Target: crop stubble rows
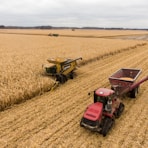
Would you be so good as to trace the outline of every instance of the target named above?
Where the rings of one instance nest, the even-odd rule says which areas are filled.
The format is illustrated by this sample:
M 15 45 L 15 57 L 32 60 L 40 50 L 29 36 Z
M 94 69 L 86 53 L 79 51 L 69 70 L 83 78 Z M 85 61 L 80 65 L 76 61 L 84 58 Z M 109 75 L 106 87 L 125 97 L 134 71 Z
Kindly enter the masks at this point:
M 93 101 L 87 97 L 87 92 L 93 90 L 96 88 L 102 86 L 109 87 L 108 81 L 107 79 L 110 74 L 122 66 L 125 67 L 141 67 L 143 70 L 143 75 L 146 75 L 148 71 L 147 69 L 148 65 L 147 56 L 148 52 L 146 49 L 147 45 L 142 47 L 138 47 L 134 49 L 130 49 L 112 56 L 105 57 L 100 60 L 86 65 L 82 67 L 77 71 L 78 75 L 75 80 L 69 80 L 65 85 L 61 86 L 54 91 L 28 101 L 2 113 L 1 114 L 0 141 L 4 146 L 8 146 L 12 147 L 19 146 L 26 147 L 24 146 L 51 147 L 110 147 L 110 142 L 115 146 L 122 147 L 135 146 L 139 147 L 141 146 L 145 147 L 147 145 L 146 140 L 147 112 L 146 108 L 147 102 L 146 96 L 147 92 L 146 89 L 147 85 L 141 86 L 141 91 L 136 100 L 130 100 L 128 97 L 123 100 L 125 102 L 126 108 L 121 118 L 117 120 L 115 125 L 106 138 L 104 138 L 100 135 L 96 133 L 91 132 L 79 127 L 79 122 L 84 110 L 86 106 Z M 135 143 L 135 137 L 138 140 Z M 138 130 L 140 126 L 142 129 Z
M 0 111 L 16 103 L 29 99 L 33 97 L 41 94 L 47 91 L 51 88 L 54 82 L 51 78 L 43 77 L 42 72 L 43 74 L 42 64 L 46 63 L 46 59 L 50 57 L 62 56 L 74 58 L 81 56 L 84 58 L 81 64 L 86 64 L 89 62 L 102 57 L 105 55 L 107 56 L 116 52 L 120 52 L 125 49 L 134 48 L 137 46 L 143 45 L 144 41 L 127 41 L 110 39 L 74 38 L 58 37 L 60 38 L 53 38 L 46 36 L 25 35 L 5 34 L 0 34 L 0 68 Z

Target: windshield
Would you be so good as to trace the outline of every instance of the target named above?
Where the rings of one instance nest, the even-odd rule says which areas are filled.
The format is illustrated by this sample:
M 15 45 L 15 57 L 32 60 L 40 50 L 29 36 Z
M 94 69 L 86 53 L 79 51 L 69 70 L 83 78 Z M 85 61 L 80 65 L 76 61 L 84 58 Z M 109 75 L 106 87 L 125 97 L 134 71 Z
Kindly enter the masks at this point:
M 94 93 L 94 104 L 95 102 L 99 102 L 103 103 L 103 105 L 104 107 L 107 103 L 108 98 L 103 96 L 99 96 Z
M 47 68 L 46 67 L 46 72 L 49 73 L 55 74 L 56 72 L 56 66 L 54 64 L 54 66 Z

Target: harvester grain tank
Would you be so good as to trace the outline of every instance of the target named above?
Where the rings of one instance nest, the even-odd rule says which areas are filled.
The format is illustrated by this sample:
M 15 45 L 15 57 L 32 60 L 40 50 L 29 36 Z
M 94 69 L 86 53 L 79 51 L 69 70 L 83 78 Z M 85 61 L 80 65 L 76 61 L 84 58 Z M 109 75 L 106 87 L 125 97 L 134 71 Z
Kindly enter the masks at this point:
M 60 82 L 61 83 L 62 83 L 66 82 L 68 78 L 69 78 L 73 79 L 74 73 L 75 68 L 76 70 L 77 64 L 77 60 L 82 60 L 82 58 L 81 57 L 74 59 L 58 58 L 49 58 L 47 61 L 51 64 L 50 66 L 46 66 L 45 68 L 46 74 L 52 76 L 56 77 L 56 80 Z
M 95 90 L 94 93 L 94 103 L 88 106 L 86 109 L 80 122 L 80 126 L 82 126 L 92 131 L 96 131 L 100 133 L 105 137 L 113 125 L 115 121 L 115 118 L 119 118 L 122 113 L 124 109 L 124 105 L 120 98 L 119 97 L 124 94 L 129 93 L 130 93 L 131 97 L 135 97 L 138 89 L 139 85 L 145 81 L 148 80 L 148 76 L 137 82 L 134 81 L 137 79 L 141 72 L 141 70 L 137 69 L 128 69 L 122 68 L 109 77 L 109 80 L 111 85 L 111 89 L 105 88 L 100 88 Z

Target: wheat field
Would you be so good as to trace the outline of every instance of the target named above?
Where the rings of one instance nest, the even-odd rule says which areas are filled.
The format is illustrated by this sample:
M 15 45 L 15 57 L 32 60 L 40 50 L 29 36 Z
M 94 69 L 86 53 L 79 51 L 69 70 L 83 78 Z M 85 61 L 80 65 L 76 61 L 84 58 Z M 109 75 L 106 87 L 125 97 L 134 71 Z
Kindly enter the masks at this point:
M 93 148 L 100 147 L 104 148 L 117 147 L 135 147 L 144 148 L 148 146 L 148 133 L 147 129 L 148 121 L 147 115 L 148 113 L 147 106 L 148 102 L 147 98 L 148 90 L 147 92 L 148 83 L 146 82 L 141 85 L 137 99 L 122 98 L 125 105 L 125 109 L 122 116 L 117 120 L 114 126 L 105 138 L 97 133 L 91 132 L 80 127 L 79 123 L 85 109 L 93 100 L 93 98 L 87 96 L 88 92 L 92 91 L 99 87 L 110 87 L 108 80 L 108 77 L 114 72 L 120 68 L 125 67 L 143 69 L 140 78 L 147 75 L 148 71 L 148 46 L 147 41 L 141 40 L 128 40 L 99 38 L 83 38 L 57 37 L 53 37 L 38 35 L 8 34 L 4 33 L 0 33 L 0 101 L 1 110 L 7 109 L 4 111 L 0 112 L 0 143 L 1 147 L 49 147 L 53 148 L 60 147 L 64 148 L 67 147 L 84 147 L 82 148 L 91 147 Z M 47 58 L 56 56 L 69 57 L 75 58 L 82 56 L 84 60 L 79 63 L 80 67 L 76 70 L 77 76 L 75 79 L 67 81 L 65 84 L 58 87 L 53 91 L 47 92 L 52 87 L 54 82 L 52 78 L 43 76 L 42 64 L 46 63 Z M 128 32 L 105 32 L 103 34 L 115 36 L 118 34 L 126 34 Z M 94 36 L 99 34 L 101 32 L 97 31 Z M 137 34 L 137 32 L 132 32 L 128 34 Z M 81 35 L 80 31 L 77 36 Z M 32 33 L 29 30 L 27 33 Z

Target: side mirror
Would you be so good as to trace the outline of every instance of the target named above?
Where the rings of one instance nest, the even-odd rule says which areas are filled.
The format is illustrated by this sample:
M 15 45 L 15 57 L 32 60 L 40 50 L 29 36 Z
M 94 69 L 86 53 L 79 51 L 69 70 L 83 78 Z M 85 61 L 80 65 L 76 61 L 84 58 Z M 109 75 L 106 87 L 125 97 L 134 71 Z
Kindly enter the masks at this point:
M 88 93 L 88 97 L 89 96 L 93 95 L 94 91 L 92 91 Z
M 89 91 L 88 95 L 90 96 L 91 94 Z

